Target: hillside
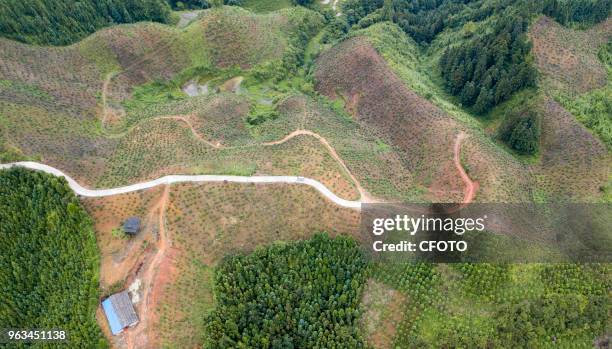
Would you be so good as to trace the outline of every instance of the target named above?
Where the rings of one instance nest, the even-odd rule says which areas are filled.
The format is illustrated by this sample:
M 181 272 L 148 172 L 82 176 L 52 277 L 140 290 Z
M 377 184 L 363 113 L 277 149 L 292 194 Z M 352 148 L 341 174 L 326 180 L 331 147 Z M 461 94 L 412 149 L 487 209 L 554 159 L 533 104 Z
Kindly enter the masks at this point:
M 432 200 L 461 200 L 463 183 L 453 165 L 453 145 L 457 134 L 461 132 L 469 133 L 467 152 L 461 156 L 481 185 L 480 198 L 485 201 L 501 201 L 528 200 L 530 182 L 521 182 L 529 177 L 517 176 L 510 173 L 527 173 L 518 161 L 498 151 L 477 131 L 452 117 L 429 101 L 413 92 L 390 70 L 385 61 L 365 37 L 355 37 L 344 42 L 325 53 L 318 60 L 315 75 L 318 91 L 334 99 L 341 98 L 345 100 L 347 111 L 352 112 L 358 122 L 378 131 L 379 136 L 400 151 L 400 156 L 404 169 L 412 174 L 421 186 L 427 188 L 432 195 Z M 345 62 L 340 67 L 334 62 Z M 449 198 L 448 192 L 457 193 Z M 432 157 L 438 161 L 431 162 Z
M 50 32 L 24 31 L 0 39 L 0 163 L 28 160 L 55 167 L 77 181 L 68 180 L 78 199 L 64 180 L 14 167 L 0 174 L 0 253 L 0 287 L 9 298 L 0 301 L 0 327 L 66 324 L 76 335 L 73 347 L 152 348 L 553 348 L 588 348 L 610 340 L 612 263 L 572 263 L 586 251 L 606 254 L 612 197 L 612 3 L 608 0 L 434 0 L 315 0 L 298 7 L 293 1 L 173 1 L 168 20 L 123 23 L 82 1 L 77 4 L 99 16 L 64 21 L 71 13 L 61 0 L 45 2 L 27 0 L 49 13 L 35 22 Z M 414 202 L 434 209 L 454 202 L 459 209 L 444 216 L 470 215 L 478 205 L 491 212 L 485 231 L 464 237 L 479 256 L 460 259 L 460 263 L 431 263 L 440 253 L 410 255 L 390 261 L 371 251 L 370 209 Z M 117 336 L 111 335 L 98 298 L 126 288 L 130 293 L 140 323 Z M 141 218 L 140 232 L 132 236 L 121 231 L 127 217 Z M 26 24 L 31 22 L 26 10 L 11 2 L 10 8 Z M 550 258 L 558 263 L 512 263 L 521 258 Z M 158 0 L 126 0 L 126 5 L 153 4 Z M 531 209 L 543 211 L 543 217 L 531 219 Z M 51 38 L 67 46 L 45 46 Z
M 226 7 L 209 11 L 198 21 L 183 30 L 157 24 L 146 23 L 105 29 L 79 43 L 63 48 L 38 48 L 2 39 L 0 101 L 0 132 L 6 159 L 19 158 L 36 158 L 63 169 L 83 183 L 93 186 L 125 184 L 179 171 L 184 173 L 271 174 L 297 174 L 316 178 L 338 189 L 345 187 L 347 197 L 351 197 L 351 184 L 319 143 L 300 136 L 283 144 L 266 146 L 252 137 L 242 120 L 251 107 L 254 97 L 220 91 L 214 95 L 189 98 L 180 89 L 191 80 L 215 78 L 219 87 L 234 77 L 249 73 L 245 83 L 249 83 L 268 71 L 290 69 L 298 32 L 309 28 L 311 35 L 321 19 L 313 12 L 298 8 L 285 10 L 268 15 L 255 15 L 240 8 Z M 236 123 L 237 129 L 226 128 L 201 136 L 196 129 L 198 124 L 223 121 L 228 124 Z M 252 26 L 259 26 L 272 36 L 253 35 Z M 312 166 L 327 162 L 325 169 Z M 228 36 L 235 40 L 234 44 L 227 41 Z M 133 139 L 149 140 L 134 143 Z M 292 158 L 305 160 L 286 161 Z M 225 134 L 238 131 L 237 135 Z
M 552 197 L 588 200 L 601 196 L 610 172 L 611 157 L 603 144 L 565 111 L 560 114 L 551 108 L 562 108 L 552 100 L 556 90 L 549 85 L 551 73 L 542 69 L 543 88 L 527 90 L 495 108 L 485 116 L 475 116 L 441 88 L 435 66 L 440 58 L 440 48 L 456 39 L 461 33 L 450 32 L 441 36 L 424 52 L 396 26 L 386 23 L 379 23 L 362 30 L 353 31 L 351 38 L 323 54 L 317 62 L 315 74 L 318 90 L 331 98 L 346 101 L 346 111 L 353 113 L 358 120 L 368 128 L 376 129 L 393 144 L 401 144 L 398 149 L 403 149 L 402 161 L 406 164 L 405 169 L 421 180 L 420 184 L 434 193 L 436 186 L 427 182 L 431 171 L 427 165 L 438 171 L 432 178 L 448 178 L 454 174 L 449 153 L 454 135 L 459 131 L 468 132 L 470 136 L 463 150 L 462 161 L 465 161 L 472 177 L 480 183 L 479 199 L 486 201 L 514 201 L 547 200 Z M 538 141 L 540 149 L 536 155 L 526 159 L 509 150 L 496 136 L 505 114 L 518 112 L 522 105 L 537 110 L 542 119 L 542 138 Z M 609 26 L 607 21 L 580 35 L 600 34 L 591 43 L 595 48 L 589 52 L 595 52 L 610 34 Z M 448 159 L 446 165 L 432 164 L 426 160 L 430 155 L 437 159 Z M 533 33 L 541 27 L 541 19 L 533 28 L 530 35 L 537 42 Z M 582 76 L 598 76 L 584 70 Z M 338 69 L 334 63 L 340 61 L 345 63 Z M 595 54 L 596 67 L 602 66 Z

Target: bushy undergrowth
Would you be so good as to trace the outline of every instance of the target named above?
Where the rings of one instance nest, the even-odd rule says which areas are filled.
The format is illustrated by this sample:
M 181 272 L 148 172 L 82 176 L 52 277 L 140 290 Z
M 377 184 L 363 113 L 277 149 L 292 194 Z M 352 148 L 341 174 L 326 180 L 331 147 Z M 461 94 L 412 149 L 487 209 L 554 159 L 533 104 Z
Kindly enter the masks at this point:
M 606 145 L 612 151 L 612 101 L 611 97 L 612 93 L 612 43 L 608 43 L 599 50 L 598 56 L 602 63 L 606 66 L 608 73 L 608 84 L 604 87 L 584 94 L 574 99 L 566 97 L 561 97 L 560 100 L 565 108 L 569 111 L 581 122 L 588 128 L 594 132 Z

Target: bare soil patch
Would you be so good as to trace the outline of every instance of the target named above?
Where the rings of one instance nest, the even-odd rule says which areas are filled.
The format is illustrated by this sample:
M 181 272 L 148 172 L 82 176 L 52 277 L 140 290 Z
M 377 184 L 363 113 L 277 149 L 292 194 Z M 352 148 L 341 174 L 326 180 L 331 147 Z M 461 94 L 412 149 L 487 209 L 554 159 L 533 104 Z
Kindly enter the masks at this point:
M 362 317 L 363 327 L 365 331 L 367 342 L 375 348 L 380 349 L 389 349 L 393 348 L 393 341 L 398 324 L 404 317 L 403 311 L 407 301 L 406 297 L 400 292 L 372 279 L 369 279 L 364 292 L 361 305 L 364 311 Z

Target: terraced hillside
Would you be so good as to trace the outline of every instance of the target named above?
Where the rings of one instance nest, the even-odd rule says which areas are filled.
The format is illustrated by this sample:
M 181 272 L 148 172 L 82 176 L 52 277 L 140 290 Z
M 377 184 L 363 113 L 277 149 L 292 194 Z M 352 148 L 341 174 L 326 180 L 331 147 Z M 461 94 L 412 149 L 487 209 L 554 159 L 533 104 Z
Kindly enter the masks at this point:
M 441 188 L 459 188 L 462 184 L 452 166 L 452 142 L 458 132 L 465 132 L 470 135 L 462 150 L 462 159 L 472 177 L 480 183 L 477 200 L 511 202 L 517 201 L 546 200 L 557 198 L 588 201 L 601 196 L 610 173 L 611 155 L 598 137 L 592 134 L 554 100 L 555 90 L 547 82 L 555 75 L 540 66 L 546 89 L 525 91 L 498 107 L 485 117 L 474 117 L 461 107 L 439 87 L 433 66 L 439 57 L 439 46 L 458 35 L 453 32 L 442 36 L 432 46 L 427 57 L 419 57 L 419 49 L 412 40 L 392 24 L 380 23 L 351 34 L 352 37 L 326 52 L 318 59 L 315 74 L 318 91 L 330 98 L 343 101 L 346 109 L 365 128 L 377 130 L 377 135 L 400 151 L 400 158 L 405 172 L 409 172 L 419 187 L 425 188 L 435 199 L 440 200 L 444 196 L 435 196 Z M 539 153 L 531 159 L 525 160 L 515 155 L 496 139 L 495 134 L 500 122 L 500 115 L 521 105 L 529 105 L 542 116 L 542 135 Z M 590 44 L 599 47 L 611 34 L 607 21 L 584 33 L 577 32 L 573 35 L 591 35 L 598 32 L 599 37 Z M 543 22 L 552 23 L 544 17 L 533 26 L 532 37 Z M 596 68 L 602 65 L 595 54 Z M 584 76 L 597 76 L 584 71 Z M 434 163 L 430 162 L 431 157 L 438 160 Z M 606 75 L 600 78 L 606 83 Z M 335 62 L 345 63 L 339 67 Z
M 366 37 L 353 37 L 323 54 L 317 63 L 316 78 L 318 91 L 334 99 L 342 98 L 345 102 L 347 111 L 351 112 L 358 122 L 377 131 L 378 135 L 399 151 L 403 170 L 410 173 L 420 185 L 431 193 L 433 201 L 448 198 L 447 191 L 457 193 L 450 200 L 461 201 L 463 184 L 453 164 L 453 146 L 457 134 L 464 132 L 470 134 L 462 158 L 471 173 L 481 184 L 479 199 L 486 201 L 508 201 L 519 199 L 528 200 L 530 184 L 527 171 L 518 161 L 498 150 L 480 132 L 457 120 L 430 102 L 411 91 L 401 79 L 397 77 Z M 345 62 L 340 67 L 334 62 Z
M 353 198 L 355 194 L 348 176 L 317 141 L 302 136 L 277 145 L 265 145 L 253 139 L 243 120 L 251 105 L 251 97 L 237 95 L 236 91 L 224 92 L 224 83 L 241 74 L 242 70 L 272 64 L 282 68 L 284 59 L 295 54 L 291 44 L 298 31 L 303 35 L 313 34 L 320 22 L 319 14 L 301 8 L 288 9 L 268 15 L 255 15 L 239 8 L 227 7 L 209 11 L 198 21 L 183 30 L 153 23 L 119 26 L 103 30 L 75 45 L 59 48 L 40 48 L 1 39 L 2 51 L 0 61 L 0 136 L 4 161 L 22 158 L 38 159 L 64 170 L 88 186 L 105 186 L 126 184 L 170 173 L 293 174 L 317 178 Z M 217 78 L 220 90 L 213 95 L 189 98 L 180 88 L 190 80 L 211 78 L 211 74 Z M 228 127 L 216 131 L 206 128 L 222 124 Z M 328 162 L 325 167 L 313 166 Z M 206 134 L 200 135 L 198 127 Z

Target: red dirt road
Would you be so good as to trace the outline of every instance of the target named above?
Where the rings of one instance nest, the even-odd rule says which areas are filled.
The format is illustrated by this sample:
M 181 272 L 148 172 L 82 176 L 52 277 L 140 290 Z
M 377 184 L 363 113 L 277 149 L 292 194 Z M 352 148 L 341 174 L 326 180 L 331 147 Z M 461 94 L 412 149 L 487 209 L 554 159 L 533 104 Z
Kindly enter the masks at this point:
M 135 328 L 127 330 L 125 337 L 128 349 L 149 348 L 148 325 L 150 321 L 158 298 L 153 294 L 155 290 L 160 291 L 156 282 L 158 277 L 160 266 L 166 259 L 169 246 L 168 237 L 165 228 L 165 212 L 167 207 L 170 187 L 166 186 L 157 207 L 159 214 L 159 237 L 157 247 L 157 251 L 143 273 L 141 280 L 143 289 L 142 304 L 138 316 L 140 321 Z
M 457 135 L 456 140 L 454 146 L 454 160 L 455 166 L 459 172 L 460 176 L 465 184 L 463 204 L 466 205 L 472 202 L 474 198 L 479 187 L 478 182 L 472 181 L 465 170 L 461 164 L 460 156 L 461 150 L 461 142 L 465 139 L 467 135 L 462 132 Z

